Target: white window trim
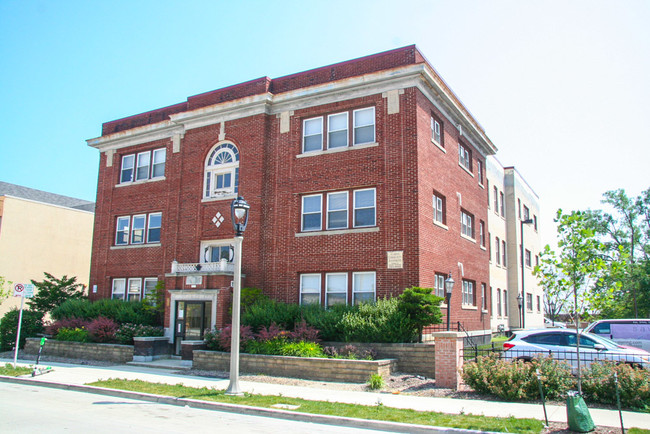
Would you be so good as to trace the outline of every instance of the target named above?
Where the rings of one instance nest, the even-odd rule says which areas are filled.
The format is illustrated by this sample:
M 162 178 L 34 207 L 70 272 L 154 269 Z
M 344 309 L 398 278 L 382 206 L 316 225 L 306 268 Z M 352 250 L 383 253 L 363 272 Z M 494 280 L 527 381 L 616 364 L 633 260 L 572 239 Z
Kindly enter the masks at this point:
M 147 214 L 138 214 L 132 216 L 131 225 L 130 237 L 129 242 L 130 245 L 138 245 L 145 244 L 147 241 L 148 232 L 147 223 Z M 144 222 L 144 226 L 142 228 L 142 242 L 135 242 L 133 239 L 136 231 L 135 224 L 136 218 L 142 218 Z
M 345 303 L 347 306 L 349 302 L 348 297 L 348 272 L 335 272 L 331 273 L 325 273 L 325 306 L 329 306 L 329 293 L 336 294 L 345 293 Z M 328 291 L 328 284 L 330 276 L 345 276 L 345 287 L 344 291 Z
M 144 278 L 143 280 L 142 293 L 142 299 L 146 298 L 149 294 L 152 294 L 146 292 L 147 284 L 149 282 L 156 282 L 153 286 L 152 292 L 155 291 L 155 287 L 158 283 L 158 279 L 156 278 Z
M 240 162 L 238 158 L 239 152 L 235 144 L 229 141 L 224 141 L 216 143 L 209 151 L 204 162 L 203 170 L 203 186 L 202 195 L 203 201 L 220 200 L 236 197 L 238 190 L 237 170 L 240 166 Z M 214 153 L 220 148 L 219 153 L 225 152 L 231 155 L 232 162 L 219 164 L 210 164 Z M 231 187 L 218 190 L 215 189 L 217 176 L 227 174 L 229 172 L 231 176 Z M 237 149 L 237 153 L 229 147 L 223 145 L 229 145 Z M 209 179 L 210 188 L 208 192 L 208 175 Z
M 322 287 L 322 277 L 320 273 L 302 273 L 299 278 L 300 282 L 300 288 L 299 301 L 300 305 L 303 305 L 303 294 L 318 294 L 318 305 L 322 304 L 321 303 Z M 312 291 L 304 292 L 303 277 L 317 277 L 318 285 L 317 292 Z
M 377 226 L 377 209 L 376 188 L 367 188 L 363 189 L 352 190 L 353 202 L 352 218 L 353 222 L 353 228 L 373 227 Z M 361 210 L 368 209 L 373 208 L 374 224 L 372 225 L 360 225 L 356 224 L 356 213 L 357 209 Z M 356 192 L 371 191 L 373 192 L 373 207 L 363 207 L 357 208 L 356 203 Z
M 120 178 L 118 184 L 127 184 L 132 183 L 135 177 L 136 158 L 135 154 L 130 154 L 128 155 L 123 155 L 121 161 L 120 174 Z M 129 180 L 124 181 L 122 180 L 125 169 L 124 160 L 130 157 L 131 157 L 133 161 L 132 165 L 130 168 L 131 172 L 131 176 Z
M 127 285 L 126 278 L 113 278 L 112 282 L 111 293 L 111 299 L 114 299 L 115 294 L 116 294 L 115 290 L 116 282 L 122 282 L 123 284 L 122 288 L 123 292 L 117 294 L 121 294 L 123 296 L 122 299 L 126 301 Z
M 339 191 L 327 193 L 326 214 L 326 224 L 327 230 L 344 230 L 349 228 L 349 222 L 350 218 L 349 213 L 349 193 L 346 189 L 342 191 Z M 346 218 L 346 222 L 344 227 L 340 227 L 330 228 L 330 197 L 333 195 L 339 195 L 344 193 L 345 197 L 345 209 L 340 209 L 332 210 L 332 212 L 340 212 L 345 211 Z
M 463 168 L 470 174 L 473 176 L 473 174 L 471 170 L 471 156 L 468 149 L 463 144 L 459 143 L 459 166 Z
M 473 281 L 466 280 L 462 280 L 462 306 L 471 306 L 475 307 L 475 290 Z M 465 289 L 468 288 L 471 287 L 471 292 Z M 470 293 L 471 295 L 473 297 L 470 297 Z
M 141 152 L 137 154 L 136 162 L 135 177 L 135 182 L 143 181 L 151 178 L 151 165 L 152 151 L 147 151 L 145 152 Z M 148 167 L 147 168 L 146 174 L 144 178 L 139 178 L 138 175 L 139 169 L 144 167 Z M 141 165 L 141 159 L 146 156 L 149 159 L 147 165 Z
M 322 194 L 314 194 L 312 195 L 306 195 L 302 196 L 301 211 L 301 232 L 307 232 L 322 231 L 323 213 L 323 203 Z M 319 212 L 320 216 L 318 229 L 304 229 L 305 203 L 305 199 L 310 197 L 319 197 Z M 316 212 L 310 212 L 306 214 L 317 214 Z
M 345 148 L 349 147 L 349 112 L 342 112 L 340 113 L 331 114 L 327 116 L 327 136 L 326 140 L 327 144 L 327 149 L 334 149 Z M 346 131 L 346 142 L 345 146 L 338 146 L 332 148 L 330 145 L 330 133 L 339 132 L 342 131 Z M 331 118 L 335 116 L 340 116 L 345 114 L 345 125 L 346 125 L 345 129 L 333 130 L 331 128 Z
M 153 228 L 155 229 L 159 229 L 161 230 L 161 234 L 159 235 L 162 235 L 162 214 L 161 212 L 154 212 L 156 213 L 152 213 L 148 214 L 147 218 L 146 227 L 146 243 L 148 244 L 153 242 L 150 240 L 151 220 L 152 216 L 160 216 L 160 226 L 156 227 Z M 159 243 L 160 241 L 159 239 L 158 241 L 154 241 L 155 243 Z
M 215 247 L 230 246 L 234 248 L 235 241 L 233 237 L 228 239 L 204 240 L 200 242 L 200 249 L 199 254 L 200 258 L 198 262 L 203 263 L 211 263 L 211 256 L 209 253 L 209 248 Z
M 116 222 L 115 245 L 116 246 L 126 246 L 130 244 L 131 220 L 131 216 L 118 216 Z M 124 232 L 126 232 L 126 243 L 118 243 L 118 237 L 120 224 L 120 220 L 128 220 L 128 223 L 126 227 Z
M 356 300 L 355 294 L 361 294 L 372 293 L 373 295 L 372 302 L 376 301 L 376 271 L 366 271 L 364 272 L 352 272 L 352 295 L 353 305 Z M 373 278 L 372 289 L 371 291 L 357 291 L 355 283 L 356 282 L 355 277 L 357 275 L 372 275 Z
M 441 138 L 442 140 L 442 135 L 441 126 L 439 122 L 433 117 L 431 117 L 431 120 L 432 142 L 440 147 L 442 147 Z M 436 140 L 436 139 L 436 134 L 437 132 L 438 140 Z M 436 132 L 436 128 L 437 126 L 437 130 Z
M 142 301 L 142 288 L 143 290 L 142 278 L 129 278 L 127 283 L 125 296 L 125 300 L 129 302 L 129 296 L 136 293 L 131 293 L 130 290 L 131 286 L 131 282 L 139 282 L 139 292 L 137 293 L 139 297 L 138 301 Z
M 461 210 L 461 234 L 463 237 L 473 241 L 475 241 L 474 234 L 474 216 L 465 211 Z M 469 227 L 469 234 L 465 233 Z M 464 221 L 467 220 L 469 224 Z M 467 217 L 466 219 L 463 217 Z
M 432 202 L 433 204 L 433 223 L 444 226 L 444 199 L 440 196 L 434 193 Z M 440 216 L 439 221 L 436 217 L 439 210 Z M 441 209 L 438 210 L 438 201 Z
M 154 176 L 154 167 L 157 165 L 162 165 L 166 166 L 166 148 L 159 148 L 161 149 L 156 149 L 152 151 L 151 162 L 151 173 L 150 178 L 153 179 L 157 179 L 163 177 L 164 177 L 164 169 L 162 175 Z M 161 153 L 163 154 L 163 158 L 162 162 L 155 163 L 155 159 L 156 155 Z
M 163 169 L 162 175 L 154 176 L 153 171 L 155 155 L 163 153 L 164 157 L 163 161 L 156 164 L 166 166 L 166 147 L 155 149 L 127 155 L 123 155 L 121 159 L 120 173 L 120 177 L 116 186 L 120 187 L 121 186 L 130 185 L 163 180 L 165 179 L 165 169 Z M 140 165 L 141 156 L 148 154 L 149 158 L 148 170 L 146 178 L 142 178 L 138 179 L 137 174 L 139 167 L 145 167 Z M 124 161 L 130 157 L 133 159 L 133 163 L 130 168 L 132 171 L 130 180 L 122 181 L 122 177 L 125 170 Z
M 355 146 L 372 143 L 376 142 L 376 114 L 375 107 L 374 106 L 370 107 L 359 109 L 353 111 L 353 121 L 352 125 L 353 131 L 353 137 L 352 146 Z M 373 140 L 368 142 L 364 142 L 358 143 L 356 141 L 356 132 L 357 128 L 360 128 L 369 126 L 372 125 L 373 127 Z M 356 126 L 356 117 L 357 113 L 363 111 L 367 110 L 372 110 L 373 123 L 365 125 Z
M 303 120 L 302 139 L 302 153 L 308 153 L 322 151 L 323 149 L 323 133 L 324 135 L 323 120 L 324 119 L 321 115 L 320 117 L 316 117 Z M 310 150 L 305 150 L 306 138 L 307 137 L 315 136 L 315 134 L 308 136 L 306 134 L 306 123 L 310 121 L 314 121 L 316 120 L 320 120 L 320 133 L 321 137 L 320 144 L 320 149 Z

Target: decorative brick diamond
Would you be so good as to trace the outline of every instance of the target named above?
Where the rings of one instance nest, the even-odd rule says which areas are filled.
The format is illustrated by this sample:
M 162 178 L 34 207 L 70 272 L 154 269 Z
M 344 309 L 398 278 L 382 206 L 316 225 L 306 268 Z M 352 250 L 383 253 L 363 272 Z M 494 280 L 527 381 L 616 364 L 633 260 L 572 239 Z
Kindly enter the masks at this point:
M 216 212 L 218 213 L 212 218 L 212 222 L 214 223 L 216 227 L 220 227 L 220 226 L 223 222 L 225 220 L 223 216 L 222 216 L 220 212 Z

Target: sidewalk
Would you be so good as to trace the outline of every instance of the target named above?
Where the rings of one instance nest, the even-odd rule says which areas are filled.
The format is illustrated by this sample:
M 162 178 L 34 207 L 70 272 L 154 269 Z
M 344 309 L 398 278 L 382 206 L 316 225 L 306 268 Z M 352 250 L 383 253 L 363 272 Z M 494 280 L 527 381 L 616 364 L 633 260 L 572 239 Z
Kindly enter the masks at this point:
M 253 382 L 240 380 L 240 387 L 245 392 L 264 395 L 279 395 L 310 400 L 337 402 L 374 406 L 380 403 L 385 406 L 397 408 L 406 408 L 422 411 L 432 411 L 453 414 L 469 414 L 500 417 L 533 418 L 544 421 L 543 407 L 539 404 L 507 403 L 492 401 L 410 396 L 371 392 L 357 392 Z M 120 378 L 171 384 L 182 384 L 192 387 L 206 387 L 220 389 L 226 389 L 229 383 L 229 379 L 200 377 L 178 374 L 183 368 L 180 360 L 162 360 L 145 364 L 131 364 L 106 367 L 53 363 L 48 362 L 40 366 L 52 366 L 53 372 L 27 379 L 31 383 L 55 383 L 61 385 L 81 386 L 101 379 Z M 591 417 L 597 426 L 620 427 L 618 410 L 590 409 Z M 648 414 L 623 411 L 624 426 L 650 429 L 650 418 Z M 547 406 L 548 420 L 555 422 L 566 423 L 567 419 L 565 406 Z M 27 365 L 34 364 L 32 360 L 18 360 L 19 365 Z M 8 359 L 0 359 L 1 365 L 14 362 Z

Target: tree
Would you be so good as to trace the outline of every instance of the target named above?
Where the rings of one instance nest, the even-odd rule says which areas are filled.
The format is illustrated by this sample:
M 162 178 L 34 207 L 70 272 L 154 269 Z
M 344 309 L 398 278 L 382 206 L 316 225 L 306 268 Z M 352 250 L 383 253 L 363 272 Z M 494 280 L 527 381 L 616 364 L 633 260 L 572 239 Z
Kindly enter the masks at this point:
M 40 312 L 44 315 L 60 305 L 66 300 L 76 298 L 84 298 L 84 285 L 76 282 L 76 277 L 67 277 L 65 274 L 60 280 L 45 271 L 45 279 L 41 282 L 31 280 L 31 282 L 36 288 L 35 295 L 27 301 L 32 310 Z
M 612 279 L 620 281 L 622 285 L 620 290 L 617 294 L 618 304 L 611 306 L 602 313 L 610 317 L 650 316 L 650 305 L 646 303 L 650 296 L 650 287 L 646 284 L 650 278 L 648 274 L 650 267 L 650 188 L 637 197 L 629 198 L 623 189 L 606 192 L 603 196 L 602 203 L 608 206 L 611 212 L 599 210 L 587 211 L 588 224 L 595 232 L 606 247 L 608 253 L 607 260 L 619 260 L 619 251 L 625 251 L 627 259 L 627 266 L 625 272 L 622 276 L 612 276 Z
M 0 276 L 0 303 L 1 305 L 3 301 L 9 297 L 12 292 L 11 285 L 12 287 L 12 282 L 10 281 L 6 281 L 6 279 L 2 276 Z
M 611 303 L 615 291 L 621 284 L 607 277 L 619 275 L 625 264 L 624 260 L 627 253 L 619 249 L 619 260 L 607 259 L 608 248 L 596 236 L 594 230 L 590 227 L 588 215 L 577 210 L 569 214 L 564 214 L 559 209 L 556 218 L 558 235 L 558 252 L 553 252 L 547 244 L 541 256 L 540 265 L 535 267 L 535 273 L 541 284 L 549 293 L 559 297 L 566 304 L 570 304 L 570 295 L 573 299 L 572 314 L 576 329 L 578 366 L 578 390 L 581 394 L 580 345 L 580 316 L 589 313 L 598 312 Z
M 439 306 L 443 298 L 433 295 L 433 288 L 410 287 L 404 290 L 400 297 L 400 301 L 398 309 L 404 313 L 408 317 L 411 324 L 418 332 L 418 336 L 420 343 L 422 340 L 422 333 L 425 326 L 433 324 L 438 324 L 442 322 L 442 314 Z

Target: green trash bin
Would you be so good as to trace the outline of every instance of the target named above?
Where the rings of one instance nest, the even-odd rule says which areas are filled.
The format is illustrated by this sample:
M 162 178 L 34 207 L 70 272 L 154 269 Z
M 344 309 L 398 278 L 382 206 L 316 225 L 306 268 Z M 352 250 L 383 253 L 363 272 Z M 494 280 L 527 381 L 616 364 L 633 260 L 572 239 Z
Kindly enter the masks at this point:
M 588 409 L 582 396 L 576 391 L 569 391 L 567 399 L 567 416 L 569 429 L 576 432 L 586 433 L 594 430 L 595 426 L 591 417 Z

